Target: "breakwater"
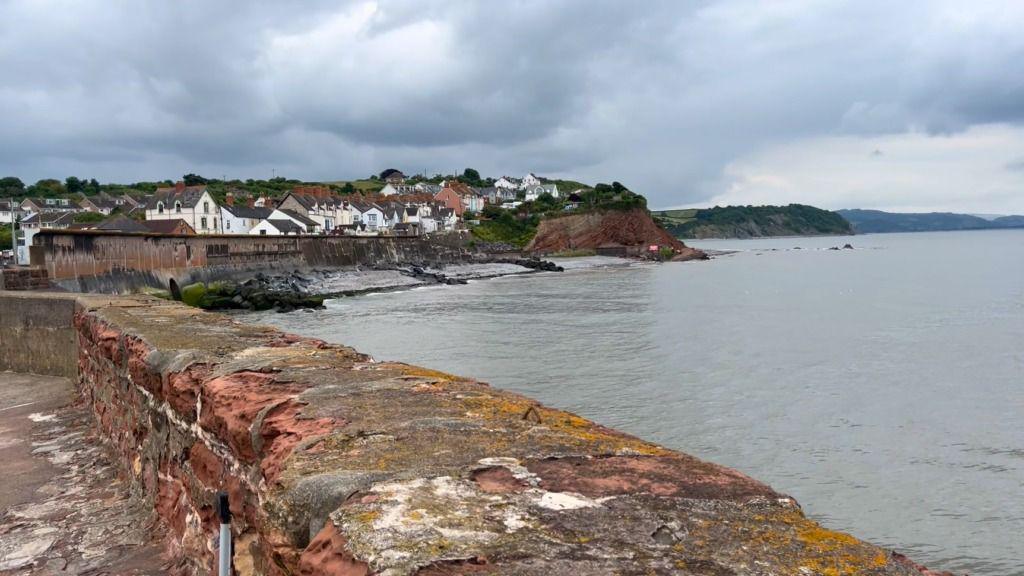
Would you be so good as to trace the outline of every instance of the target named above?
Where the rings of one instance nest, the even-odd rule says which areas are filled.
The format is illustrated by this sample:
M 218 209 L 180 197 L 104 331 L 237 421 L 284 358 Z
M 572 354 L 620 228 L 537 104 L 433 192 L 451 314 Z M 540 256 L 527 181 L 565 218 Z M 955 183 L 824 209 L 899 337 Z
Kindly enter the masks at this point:
M 75 334 L 58 352 L 76 358 L 78 390 L 94 414 L 97 430 L 123 464 L 122 474 L 165 528 L 167 549 L 182 573 L 208 574 L 214 569 L 210 535 L 216 533 L 215 492 L 226 489 L 234 517 L 234 567 L 237 574 L 452 574 L 479 572 L 499 574 L 604 573 L 647 574 L 921 574 L 907 559 L 810 521 L 793 500 L 740 473 L 641 440 L 479 382 L 401 363 L 379 362 L 346 347 L 235 322 L 226 317 L 151 298 L 0 294 L 0 315 L 13 324 L 33 324 L 24 305 L 36 299 L 70 302 L 48 321 Z
M 87 231 L 45 230 L 38 233 L 30 250 L 33 265 L 45 268 L 52 284 L 71 291 L 110 293 L 134 292 L 143 287 L 169 289 L 172 280 L 179 286 L 201 281 L 243 280 L 260 271 L 267 272 L 325 267 L 382 266 L 404 264 L 435 266 L 468 261 L 472 256 L 463 246 L 463 239 L 460 233 L 423 237 L 269 236 L 210 235 L 186 236 Z

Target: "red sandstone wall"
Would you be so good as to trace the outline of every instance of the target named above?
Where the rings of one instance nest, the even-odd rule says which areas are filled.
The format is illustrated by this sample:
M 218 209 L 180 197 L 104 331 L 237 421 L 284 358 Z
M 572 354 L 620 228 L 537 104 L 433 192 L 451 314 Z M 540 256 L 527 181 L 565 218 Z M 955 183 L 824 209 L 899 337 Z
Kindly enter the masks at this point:
M 210 375 L 208 366 L 192 365 L 180 370 L 170 369 L 164 374 L 153 366 L 153 349 L 140 338 L 123 333 L 81 309 L 74 315 L 80 353 L 78 361 L 80 393 L 93 406 L 99 430 L 121 458 L 136 496 L 154 508 L 169 535 L 169 554 L 178 560 L 176 573 L 216 573 L 212 538 L 219 526 L 214 506 L 216 491 L 227 490 L 234 519 L 236 539 L 236 562 L 246 564 L 245 573 L 288 574 L 296 564 L 299 552 L 288 539 L 270 526 L 257 494 L 273 482 L 281 462 L 297 443 L 330 427 L 329 420 L 294 420 L 298 407 L 294 399 L 300 387 L 275 382 L 268 374 L 243 371 L 217 378 Z
M 476 572 L 507 574 L 739 574 L 761 565 L 765 574 L 855 574 L 905 576 L 927 572 L 898 555 L 816 525 L 791 500 L 741 473 L 648 443 L 485 384 L 407 365 L 375 362 L 350 349 L 233 322 L 224 317 L 157 300 L 81 298 L 74 319 L 81 396 L 93 409 L 99 434 L 119 456 L 135 496 L 154 511 L 155 538 L 163 531 L 175 574 L 214 574 L 215 493 L 226 489 L 234 517 L 234 570 L 239 576 L 310 574 L 450 574 Z

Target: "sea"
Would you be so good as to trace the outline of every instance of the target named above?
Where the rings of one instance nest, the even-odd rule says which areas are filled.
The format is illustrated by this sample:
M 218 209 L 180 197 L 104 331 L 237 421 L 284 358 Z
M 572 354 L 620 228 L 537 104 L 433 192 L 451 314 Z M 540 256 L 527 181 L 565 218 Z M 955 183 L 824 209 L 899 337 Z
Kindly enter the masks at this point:
M 718 254 L 709 261 L 655 264 L 604 258 L 565 259 L 566 272 L 529 274 L 332 300 L 317 312 L 247 314 L 242 319 L 354 347 L 379 359 L 400 360 L 479 379 L 670 447 L 740 470 L 795 498 L 809 515 L 821 523 L 907 555 L 931 568 L 975 575 L 1024 575 L 1024 230 L 1002 230 L 688 242 Z

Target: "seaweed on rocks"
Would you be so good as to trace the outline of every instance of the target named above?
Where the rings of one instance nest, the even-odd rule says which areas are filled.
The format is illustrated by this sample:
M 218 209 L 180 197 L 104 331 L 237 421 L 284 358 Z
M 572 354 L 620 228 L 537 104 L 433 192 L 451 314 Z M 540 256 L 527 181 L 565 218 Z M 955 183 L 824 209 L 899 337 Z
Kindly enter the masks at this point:
M 235 309 L 256 311 L 276 309 L 282 313 L 304 308 L 322 308 L 325 296 L 310 293 L 308 287 L 313 281 L 296 271 L 290 274 L 275 276 L 268 276 L 260 272 L 252 278 L 240 283 L 226 281 L 190 284 L 182 289 L 182 301 L 190 305 L 209 310 Z

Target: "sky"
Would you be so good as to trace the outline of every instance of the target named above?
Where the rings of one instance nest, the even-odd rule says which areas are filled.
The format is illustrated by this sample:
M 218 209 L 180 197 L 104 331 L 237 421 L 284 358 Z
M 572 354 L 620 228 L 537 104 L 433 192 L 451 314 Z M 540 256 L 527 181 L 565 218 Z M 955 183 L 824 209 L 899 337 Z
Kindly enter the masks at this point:
M 268 178 L 273 174 L 313 181 L 355 180 L 394 166 L 408 173 L 449 173 L 471 167 L 489 176 L 535 174 L 590 183 L 616 180 L 648 197 L 650 207 L 804 203 L 831 209 L 860 207 L 902 211 L 951 211 L 998 214 L 1024 212 L 1024 1 L 900 1 L 754 0 L 633 2 L 592 0 L 305 2 L 158 0 L 0 0 L 0 173 L 27 181 L 73 175 L 108 182 L 174 179 L 191 172 L 217 178 Z

